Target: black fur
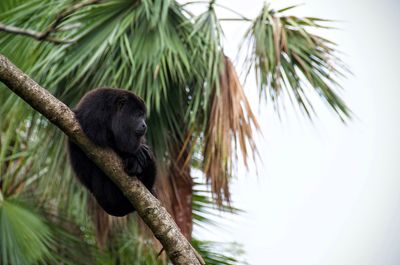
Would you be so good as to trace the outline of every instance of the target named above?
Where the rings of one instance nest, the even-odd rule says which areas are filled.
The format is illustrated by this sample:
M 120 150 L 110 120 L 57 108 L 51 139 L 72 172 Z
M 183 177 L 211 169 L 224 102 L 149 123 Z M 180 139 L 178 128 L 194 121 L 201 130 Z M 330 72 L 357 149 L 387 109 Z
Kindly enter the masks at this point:
M 146 125 L 145 121 L 146 109 L 144 102 L 138 97 L 132 93 L 124 90 L 116 89 L 100 88 L 89 92 L 81 99 L 74 111 L 77 119 L 86 135 L 96 144 L 102 147 L 113 149 L 123 160 L 125 168 L 127 174 L 137 176 L 150 191 L 155 181 L 156 172 L 155 161 L 152 152 L 145 143 L 144 135 L 146 131 Z M 81 183 L 93 194 L 97 201 L 108 214 L 116 216 L 123 216 L 135 210 L 131 204 L 116 185 L 87 157 L 81 149 L 72 142 L 68 140 L 69 154 L 72 167 Z

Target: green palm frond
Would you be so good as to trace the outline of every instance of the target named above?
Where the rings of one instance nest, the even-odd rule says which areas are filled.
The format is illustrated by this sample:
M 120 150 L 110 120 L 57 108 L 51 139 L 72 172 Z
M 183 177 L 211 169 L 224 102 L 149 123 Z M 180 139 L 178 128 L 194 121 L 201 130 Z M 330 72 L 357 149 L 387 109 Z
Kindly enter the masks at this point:
M 0 260 L 2 264 L 40 264 L 47 260 L 51 257 L 51 248 L 54 244 L 54 239 L 49 228 L 39 215 L 25 205 L 22 204 L 14 199 L 12 200 L 7 199 L 0 201 L 0 251 L 1 255 Z
M 2 13 L 14 8 L 20 4 L 23 0 L 4 0 L 0 2 L 0 13 Z
M 96 255 L 96 260 L 95 264 L 105 265 L 110 264 L 130 264 L 153 265 L 164 265 L 165 263 L 164 259 L 157 256 L 159 249 L 155 249 L 155 242 L 152 237 L 143 234 L 139 229 L 138 223 L 134 220 L 137 218 L 132 218 L 127 224 L 114 227 L 113 232 L 108 239 L 107 244 L 101 252 Z
M 243 211 L 234 207 L 230 204 L 224 203 L 217 208 L 212 198 L 212 194 L 205 184 L 195 181 L 193 191 L 193 199 L 192 204 L 194 225 L 198 228 L 210 231 L 214 229 L 220 229 L 224 228 L 220 224 L 221 218 L 226 218 L 230 215 L 236 215 L 242 213 Z M 192 239 L 192 244 L 205 260 L 206 264 L 210 265 L 215 264 L 235 265 L 246 264 L 244 261 L 244 252 L 241 245 L 237 243 L 233 243 L 211 242 L 197 238 Z
M 194 224 L 200 227 L 204 228 L 210 225 L 218 227 L 219 221 L 221 217 L 221 213 L 236 215 L 234 214 L 239 214 L 243 211 L 225 202 L 224 202 L 217 209 L 212 198 L 212 194 L 205 184 L 198 182 L 194 182 L 193 193 L 192 205 L 193 213 L 193 220 Z
M 343 76 L 348 71 L 337 55 L 336 44 L 312 32 L 318 31 L 318 29 L 326 28 L 325 24 L 331 21 L 310 17 L 304 17 L 286 16 L 281 14 L 295 6 L 275 11 L 266 4 L 247 32 L 245 38 L 249 51 L 246 58 L 246 66 L 249 70 L 254 66 L 260 93 L 277 104 L 280 96 L 286 92 L 292 101 L 297 103 L 310 119 L 314 113 L 313 105 L 309 98 L 311 93 L 306 87 L 311 87 L 337 114 L 343 120 L 350 117 L 350 112 L 346 105 L 338 95 L 337 90 L 340 86 L 337 79 Z
M 222 243 L 218 242 L 204 241 L 193 239 L 192 244 L 194 247 L 204 259 L 205 263 L 208 265 L 244 265 L 249 264 L 243 260 L 244 252 L 242 248 L 239 244 L 233 243 Z

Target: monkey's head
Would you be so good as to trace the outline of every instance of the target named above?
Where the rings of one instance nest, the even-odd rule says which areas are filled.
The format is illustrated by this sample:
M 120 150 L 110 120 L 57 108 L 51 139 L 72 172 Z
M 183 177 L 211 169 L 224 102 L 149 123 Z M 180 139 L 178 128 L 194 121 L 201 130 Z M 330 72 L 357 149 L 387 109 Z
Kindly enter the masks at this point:
M 111 129 L 117 149 L 123 152 L 130 153 L 135 153 L 141 145 L 145 143 L 145 139 L 144 136 L 147 130 L 146 119 L 146 108 L 143 100 L 132 93 L 125 91 L 120 91 L 121 95 L 116 100 L 115 105 L 116 109 L 111 121 Z
M 145 141 L 144 136 L 147 130 L 146 119 L 146 107 L 142 99 L 127 90 L 104 88 L 98 88 L 86 93 L 74 110 L 76 117 L 87 136 L 96 144 L 103 147 L 111 147 L 117 151 L 134 154 Z

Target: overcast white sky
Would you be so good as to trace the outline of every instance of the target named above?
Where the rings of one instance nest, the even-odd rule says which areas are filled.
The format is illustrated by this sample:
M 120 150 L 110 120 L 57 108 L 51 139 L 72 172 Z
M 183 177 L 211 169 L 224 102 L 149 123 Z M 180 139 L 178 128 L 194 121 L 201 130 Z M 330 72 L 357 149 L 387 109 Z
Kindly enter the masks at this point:
M 257 108 L 256 99 L 254 103 L 264 135 L 258 141 L 263 164 L 259 165 L 259 177 L 252 168 L 248 173 L 241 167 L 239 177 L 233 184 L 232 192 L 236 206 L 245 210 L 245 214 L 226 220 L 225 230 L 217 229 L 208 233 L 202 231 L 200 236 L 219 241 L 235 241 L 243 243 L 247 254 L 247 260 L 253 265 L 318 265 L 400 265 L 400 144 L 399 91 L 400 77 L 399 65 L 400 29 L 400 0 L 339 0 L 333 1 L 323 0 L 269 1 L 275 9 L 294 4 L 305 4 L 291 12 L 296 15 L 307 15 L 342 20 L 338 25 L 342 30 L 330 32 L 328 36 L 339 44 L 341 50 L 346 53 L 345 60 L 355 74 L 342 82 L 345 89 L 343 96 L 356 115 L 356 119 L 345 126 L 320 103 L 317 108 L 320 117 L 312 124 L 306 120 L 299 118 L 289 109 L 281 122 L 271 108 Z M 246 25 L 233 22 L 225 22 L 226 52 L 234 58 L 238 44 Z M 254 17 L 261 8 L 263 1 L 218 0 L 219 4 L 227 5 L 250 17 Z M 254 99 L 254 79 L 244 87 L 250 97 Z M 222 16 L 227 16 L 225 12 L 221 12 Z

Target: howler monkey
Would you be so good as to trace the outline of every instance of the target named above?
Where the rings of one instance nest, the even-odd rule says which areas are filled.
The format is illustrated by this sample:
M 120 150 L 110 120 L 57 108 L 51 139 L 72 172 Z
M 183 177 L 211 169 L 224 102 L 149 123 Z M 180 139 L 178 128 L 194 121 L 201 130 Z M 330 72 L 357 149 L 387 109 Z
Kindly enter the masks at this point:
M 88 92 L 80 101 L 74 110 L 75 115 L 87 137 L 99 146 L 112 149 L 122 158 L 127 175 L 136 175 L 148 189 L 151 190 L 155 180 L 156 172 L 155 161 L 151 151 L 145 142 L 145 135 L 147 128 L 145 121 L 146 117 L 146 108 L 143 100 L 134 94 L 126 90 L 105 88 L 100 88 Z M 116 216 L 123 216 L 135 210 L 129 201 L 122 192 L 85 154 L 79 147 L 69 140 L 68 143 L 69 155 L 72 167 L 76 175 L 80 181 L 94 196 L 99 204 L 108 214 Z

